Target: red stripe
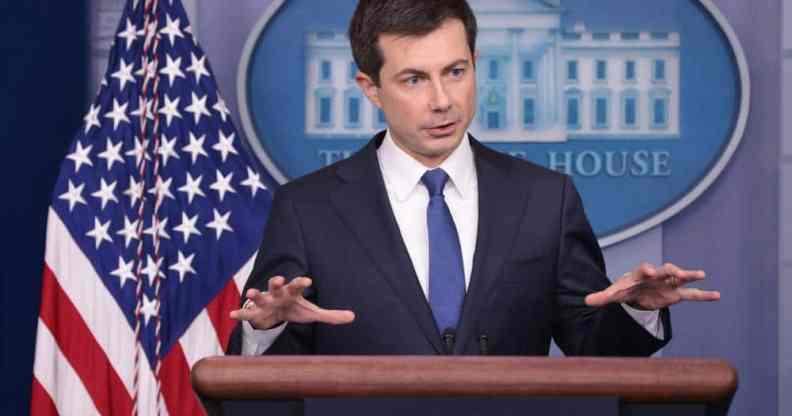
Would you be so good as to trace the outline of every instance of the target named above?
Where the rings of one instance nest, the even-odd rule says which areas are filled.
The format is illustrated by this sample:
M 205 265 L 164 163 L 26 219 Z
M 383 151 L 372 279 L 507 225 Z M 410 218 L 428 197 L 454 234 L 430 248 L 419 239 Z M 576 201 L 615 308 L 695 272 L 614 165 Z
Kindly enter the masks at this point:
M 47 416 L 52 415 L 57 416 L 58 412 L 52 399 L 36 378 L 34 376 L 32 385 L 31 408 L 31 416 Z
M 81 380 L 100 414 L 132 414 L 132 400 L 123 383 L 116 373 L 109 360 L 69 297 L 60 286 L 54 274 L 45 263 L 43 278 L 40 318 L 51 331 L 60 349 Z M 108 322 L 107 325 L 126 325 L 126 322 Z
M 206 309 L 209 317 L 218 335 L 223 351 L 227 350 L 229 340 L 231 333 L 237 324 L 237 322 L 229 317 L 230 311 L 238 308 L 240 303 L 240 298 L 239 291 L 234 280 L 230 279 L 227 284 L 219 294 L 207 305 Z
M 180 344 L 177 341 L 173 346 L 168 354 L 162 361 L 160 371 L 161 387 L 166 406 L 170 415 L 206 415 L 204 409 L 192 388 L 189 370 L 185 356 Z

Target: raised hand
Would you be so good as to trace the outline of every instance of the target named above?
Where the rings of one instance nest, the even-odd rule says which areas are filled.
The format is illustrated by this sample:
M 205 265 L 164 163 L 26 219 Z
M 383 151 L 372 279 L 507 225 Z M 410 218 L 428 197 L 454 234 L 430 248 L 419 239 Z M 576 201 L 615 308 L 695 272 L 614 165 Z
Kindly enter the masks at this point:
M 650 310 L 655 310 L 675 304 L 681 301 L 715 301 L 720 299 L 720 293 L 716 291 L 707 291 L 696 288 L 690 288 L 682 287 L 689 283 L 704 280 L 705 272 L 701 270 L 684 270 L 669 262 L 658 268 L 647 263 L 642 263 L 638 268 L 616 280 L 613 284 L 603 291 L 593 293 L 586 296 L 585 301 L 588 306 L 602 306 L 612 303 L 625 303 L 637 309 Z
M 281 276 L 276 276 L 269 279 L 267 292 L 263 292 L 256 289 L 248 289 L 245 295 L 249 302 L 242 308 L 230 312 L 230 318 L 241 321 L 249 321 L 255 329 L 269 329 L 283 322 L 309 323 L 316 322 L 331 324 L 344 324 L 351 323 L 355 318 L 354 312 L 347 310 L 332 310 L 324 309 L 309 301 L 303 297 L 304 290 L 312 285 L 312 279 L 305 277 L 297 277 L 287 284 L 285 279 Z

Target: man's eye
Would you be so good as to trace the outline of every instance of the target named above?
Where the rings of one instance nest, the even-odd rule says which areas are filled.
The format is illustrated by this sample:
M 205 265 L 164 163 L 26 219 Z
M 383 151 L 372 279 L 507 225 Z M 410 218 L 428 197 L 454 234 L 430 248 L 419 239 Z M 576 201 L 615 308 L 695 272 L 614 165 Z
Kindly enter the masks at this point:
M 451 70 L 451 75 L 454 77 L 460 77 L 465 73 L 465 69 L 463 68 L 455 68 Z
M 420 79 L 418 76 L 412 76 L 408 78 L 407 78 L 404 80 L 405 84 L 410 85 L 415 85 L 419 83 Z

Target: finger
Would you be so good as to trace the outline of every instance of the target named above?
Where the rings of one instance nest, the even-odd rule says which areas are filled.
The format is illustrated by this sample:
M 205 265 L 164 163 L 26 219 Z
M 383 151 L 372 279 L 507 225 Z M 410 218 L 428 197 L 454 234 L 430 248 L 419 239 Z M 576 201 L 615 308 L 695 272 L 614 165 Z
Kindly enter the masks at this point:
M 605 305 L 609 303 L 610 298 L 606 291 L 604 290 L 599 292 L 591 293 L 585 297 L 585 305 L 592 307 L 600 307 Z
M 692 282 L 700 281 L 706 279 L 706 273 L 702 270 L 685 270 L 679 269 L 676 275 L 680 281 L 680 284 L 686 284 Z
M 249 309 L 243 308 L 231 311 L 229 315 L 230 318 L 239 321 L 247 321 L 252 320 L 254 316 L 253 312 Z
M 719 300 L 721 296 L 719 291 L 707 291 L 695 288 L 681 288 L 677 290 L 682 300 L 691 301 L 715 301 Z
M 304 290 L 312 285 L 312 279 L 305 277 L 297 277 L 290 282 L 286 287 L 289 295 L 294 296 L 301 296 Z
M 274 276 L 269 279 L 268 284 L 268 291 L 270 292 L 274 292 L 281 288 L 285 283 L 285 281 L 284 277 L 280 276 Z
M 656 267 L 651 264 L 646 262 L 642 262 L 636 269 L 633 274 L 634 277 L 641 280 L 646 279 L 653 279 L 658 277 L 658 271 Z
M 251 288 L 246 291 L 245 296 L 248 299 L 253 300 L 262 292 L 257 289 L 253 288 Z
M 349 310 L 330 310 L 319 308 L 319 311 L 317 311 L 317 317 L 316 321 L 329 324 L 335 325 L 348 324 L 354 321 L 356 317 L 355 313 Z
M 674 264 L 666 261 L 660 269 L 660 273 L 661 277 L 675 276 L 680 279 L 688 277 L 696 277 L 703 276 L 705 273 L 701 270 L 685 270 Z
M 672 276 L 680 277 L 682 269 L 672 263 L 666 262 L 660 268 L 660 273 L 661 277 L 666 278 Z
M 356 317 L 355 313 L 350 310 L 345 310 L 325 309 L 303 298 L 299 298 L 295 305 L 296 308 L 291 315 L 302 322 L 319 322 L 336 325 L 341 324 L 347 324 L 353 322 Z
M 662 268 L 663 270 L 663 274 L 673 279 L 674 286 L 681 286 L 693 282 L 703 280 L 707 274 L 702 270 L 685 270 L 671 263 L 665 263 Z
M 263 292 L 255 290 L 255 296 L 247 296 L 257 307 L 261 308 L 265 308 L 269 306 L 273 302 L 273 298 L 270 292 Z M 255 289 L 250 289 L 247 294 L 250 294 L 250 291 Z

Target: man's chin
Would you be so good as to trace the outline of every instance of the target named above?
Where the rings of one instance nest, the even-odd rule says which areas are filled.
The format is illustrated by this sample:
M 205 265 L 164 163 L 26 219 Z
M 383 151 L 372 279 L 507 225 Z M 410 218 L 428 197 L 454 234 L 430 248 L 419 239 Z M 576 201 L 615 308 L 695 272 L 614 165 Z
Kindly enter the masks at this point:
M 460 136 L 451 136 L 436 138 L 431 138 L 422 152 L 425 156 L 433 158 L 445 158 L 456 149 L 461 141 Z

